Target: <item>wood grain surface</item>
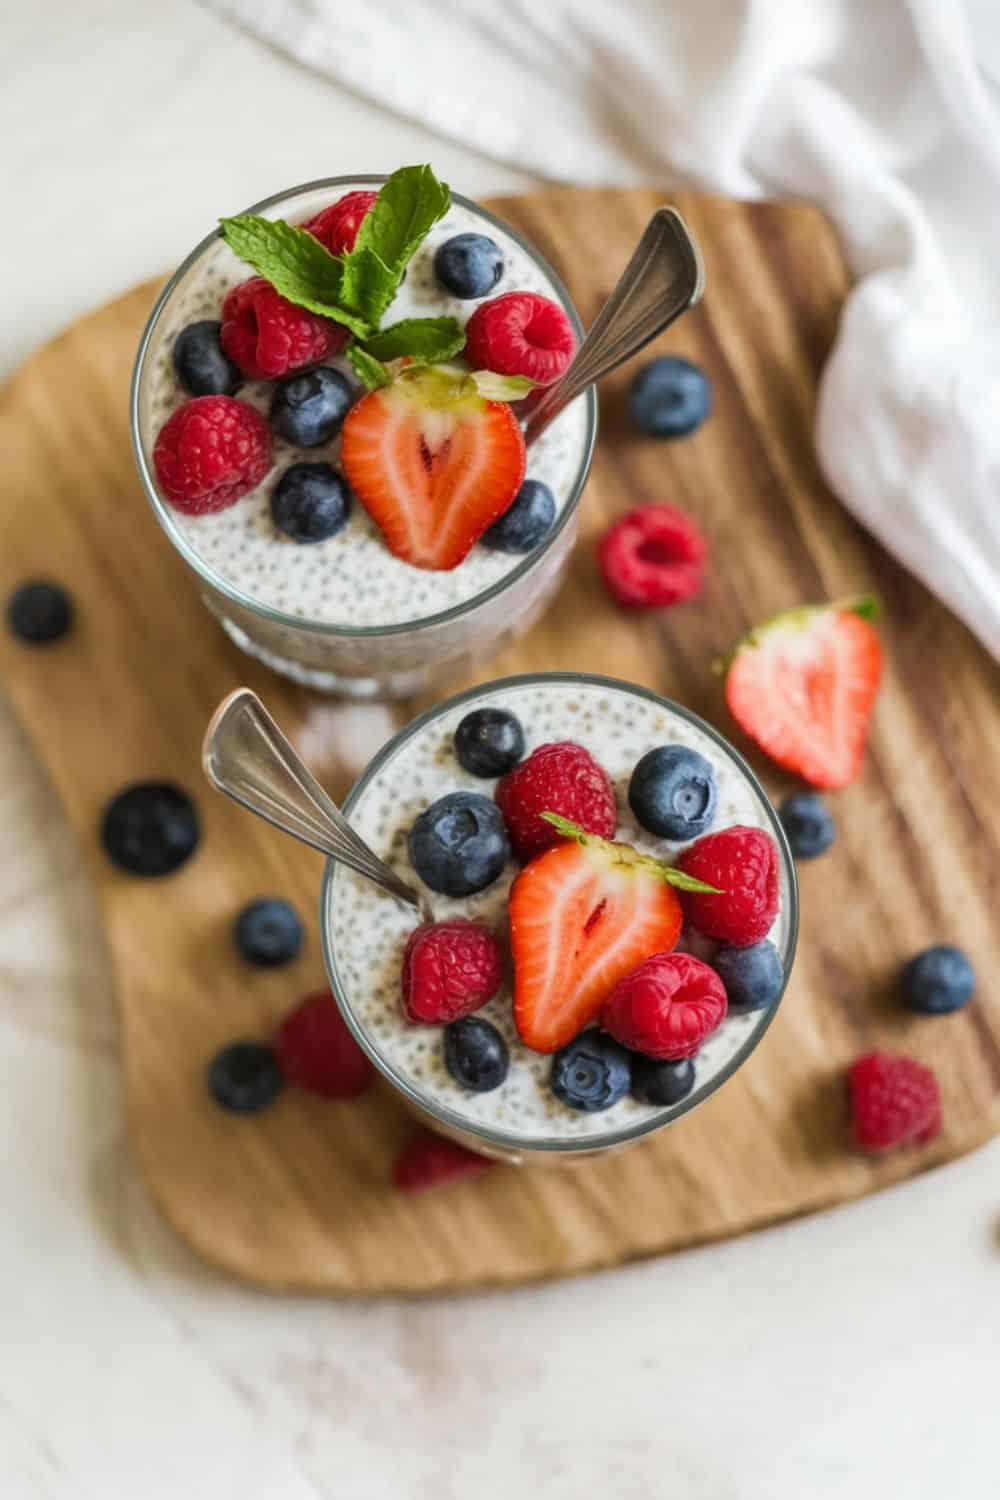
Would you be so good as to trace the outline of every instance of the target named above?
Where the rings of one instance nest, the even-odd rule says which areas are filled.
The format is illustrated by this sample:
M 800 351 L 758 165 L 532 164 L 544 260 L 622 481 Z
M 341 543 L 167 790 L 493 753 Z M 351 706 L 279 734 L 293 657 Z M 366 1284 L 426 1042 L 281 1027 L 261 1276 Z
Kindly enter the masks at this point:
M 203 1066 L 217 1046 L 237 1036 L 265 1036 L 296 995 L 323 982 L 315 911 L 321 861 L 206 790 L 197 761 L 202 730 L 220 696 L 243 681 L 262 693 L 336 794 L 347 788 L 376 710 L 344 708 L 307 696 L 239 655 L 210 618 L 142 498 L 126 433 L 126 396 L 132 358 L 154 288 L 139 288 L 80 322 L 33 358 L 0 395 L 0 435 L 6 475 L 0 579 L 4 593 L 26 575 L 63 579 L 79 601 L 74 635 L 49 650 L 0 643 L 4 681 L 93 863 L 118 978 L 131 1135 L 150 1190 L 172 1225 L 211 1262 L 267 1286 L 359 1293 L 467 1288 L 576 1272 L 723 1237 L 861 1195 L 968 1150 L 1000 1129 L 1000 1006 L 992 982 L 1000 967 L 1000 674 L 967 631 L 851 522 L 823 484 L 810 442 L 816 387 L 848 281 L 830 226 L 808 205 L 746 205 L 692 193 L 554 190 L 496 205 L 558 265 L 589 322 L 614 282 L 652 209 L 667 197 L 687 215 L 705 251 L 706 300 L 660 342 L 704 364 L 714 382 L 715 412 L 699 434 L 671 445 L 638 438 L 622 414 L 627 370 L 603 387 L 601 439 L 569 580 L 544 622 L 479 675 L 575 667 L 634 679 L 681 700 L 732 734 L 709 664 L 755 620 L 794 603 L 877 588 L 887 605 L 888 666 L 863 779 L 833 800 L 840 833 L 833 853 L 801 870 L 803 920 L 797 967 L 779 1017 L 746 1066 L 714 1097 L 667 1132 L 622 1154 L 570 1168 L 499 1169 L 478 1181 L 409 1201 L 387 1187 L 390 1159 L 412 1127 L 382 1088 L 356 1104 L 332 1104 L 288 1089 L 274 1109 L 255 1120 L 226 1117 L 205 1096 Z M 659 615 L 625 617 L 604 598 L 595 569 L 593 538 L 626 507 L 667 498 L 696 513 L 712 543 L 711 577 L 702 601 Z M 844 1149 L 843 1067 L 872 1044 L 904 1049 L 935 1065 L 944 1091 L 945 1131 L 932 1148 L 874 1163 Z M 198 856 L 166 882 L 131 880 L 107 864 L 96 837 L 101 808 L 125 782 L 169 777 L 194 790 L 206 835 Z M 892 991 L 903 958 L 934 941 L 957 941 L 974 956 L 982 982 L 966 1012 L 940 1020 L 910 1017 Z M 239 965 L 228 942 L 233 911 L 260 893 L 284 893 L 311 916 L 308 949 L 292 968 L 272 975 Z M 788 784 L 750 752 L 772 793 Z

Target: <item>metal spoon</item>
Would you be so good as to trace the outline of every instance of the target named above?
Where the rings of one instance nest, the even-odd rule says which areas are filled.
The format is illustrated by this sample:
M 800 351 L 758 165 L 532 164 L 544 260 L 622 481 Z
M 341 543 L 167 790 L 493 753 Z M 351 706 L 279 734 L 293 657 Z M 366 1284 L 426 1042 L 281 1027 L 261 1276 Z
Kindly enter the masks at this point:
M 529 446 L 562 410 L 589 386 L 639 351 L 700 299 L 704 288 L 704 271 L 700 252 L 680 213 L 665 206 L 654 213 L 629 263 L 562 377 L 548 389 L 525 422 L 525 440 Z
M 429 909 L 418 892 L 402 881 L 365 843 L 309 771 L 257 695 L 245 687 L 228 695 L 217 708 L 206 730 L 202 755 L 203 770 L 212 786 L 289 835 L 343 863 L 427 917 Z

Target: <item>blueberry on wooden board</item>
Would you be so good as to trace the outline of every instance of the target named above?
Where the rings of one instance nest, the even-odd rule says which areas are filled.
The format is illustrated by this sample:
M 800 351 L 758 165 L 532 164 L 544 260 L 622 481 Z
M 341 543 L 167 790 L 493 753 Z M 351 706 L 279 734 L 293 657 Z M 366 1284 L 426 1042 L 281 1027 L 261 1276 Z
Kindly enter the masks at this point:
M 198 815 L 193 802 L 183 790 L 171 783 L 137 782 L 116 795 L 106 808 L 101 825 L 101 839 L 108 857 L 123 870 L 142 877 L 160 877 L 174 872 L 188 859 L 197 847 L 200 835 Z

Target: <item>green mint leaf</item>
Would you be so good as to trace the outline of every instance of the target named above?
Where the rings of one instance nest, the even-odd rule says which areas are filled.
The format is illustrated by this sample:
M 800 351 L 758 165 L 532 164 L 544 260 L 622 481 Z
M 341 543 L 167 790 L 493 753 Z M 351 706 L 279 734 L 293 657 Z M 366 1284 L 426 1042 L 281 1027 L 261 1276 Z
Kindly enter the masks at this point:
M 247 262 L 283 296 L 297 305 L 347 326 L 357 337 L 365 338 L 376 325 L 378 319 L 370 320 L 344 297 L 345 270 L 343 261 L 333 255 L 312 235 L 281 220 L 272 221 L 255 215 L 245 214 L 220 220 L 223 239 L 239 258 Z
M 367 351 L 382 361 L 405 357 L 427 364 L 447 362 L 465 346 L 465 332 L 458 320 L 452 317 L 404 319 L 377 333 L 365 342 Z
M 450 204 L 450 189 L 437 179 L 428 164 L 399 168 L 384 183 L 371 210 L 363 220 L 355 244 L 354 253 L 371 249 L 393 274 L 397 283 L 410 259 L 431 228 L 447 211 Z
M 392 377 L 391 373 L 384 364 L 356 344 L 351 344 L 346 352 L 346 356 L 355 374 L 370 391 L 374 390 L 391 383 Z
M 356 246 L 343 260 L 343 272 L 340 290 L 340 302 L 352 315 L 367 325 L 366 332 L 359 337 L 365 338 L 378 329 L 382 316 L 392 301 L 398 285 L 398 279 L 375 251 L 369 248 L 358 250 Z
M 504 376 L 491 371 L 481 370 L 472 373 L 471 378 L 475 384 L 480 395 L 485 399 L 490 401 L 511 402 L 519 400 L 528 395 L 535 387 L 535 382 L 525 376 Z

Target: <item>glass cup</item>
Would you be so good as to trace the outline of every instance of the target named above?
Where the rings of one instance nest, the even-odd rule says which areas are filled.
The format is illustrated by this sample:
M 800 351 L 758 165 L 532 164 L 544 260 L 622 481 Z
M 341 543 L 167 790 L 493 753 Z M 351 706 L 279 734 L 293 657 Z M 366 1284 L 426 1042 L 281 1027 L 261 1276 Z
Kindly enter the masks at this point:
M 370 976 L 366 951 L 360 950 L 360 961 L 338 953 L 337 910 L 342 891 L 348 902 L 351 888 L 343 883 L 355 882 L 377 902 L 389 900 L 335 861 L 326 862 L 321 899 L 321 925 L 325 961 L 333 995 L 358 1043 L 412 1112 L 430 1128 L 482 1154 L 516 1164 L 561 1164 L 619 1149 L 665 1127 L 711 1096 L 751 1055 L 775 1015 L 781 997 L 767 1010 L 734 1019 L 742 1026 L 734 1051 L 679 1104 L 645 1112 L 612 1129 L 576 1129 L 571 1134 L 542 1127 L 529 1132 L 474 1118 L 431 1094 L 412 1072 L 398 1063 L 359 1013 L 363 985 Z M 717 730 L 683 707 L 638 685 L 586 674 L 541 673 L 488 682 L 445 701 L 415 719 L 380 750 L 348 794 L 342 810 L 364 835 L 372 833 L 359 816 L 370 788 L 384 800 L 394 761 L 419 737 L 431 733 L 446 718 L 433 743 L 440 746 L 442 732 L 453 733 L 454 723 L 475 705 L 503 706 L 505 697 L 541 686 L 548 693 L 558 684 L 653 705 L 675 720 L 678 737 L 685 732 L 718 760 L 774 840 L 779 852 L 780 912 L 771 936 L 781 956 L 786 987 L 794 959 L 798 927 L 798 893 L 794 861 L 776 812 L 751 767 Z M 392 856 L 390 833 L 398 835 L 399 823 L 384 828 L 385 846 L 375 850 L 386 859 Z M 398 989 L 384 1001 L 394 1009 L 389 1033 L 396 1029 Z M 411 765 L 400 786 L 420 785 Z M 437 1028 L 415 1028 L 428 1035 L 428 1046 L 433 1046 Z M 401 916 L 401 932 L 412 926 L 412 912 Z M 482 782 L 480 789 L 489 795 L 493 783 Z M 439 785 L 432 790 L 435 798 L 448 788 Z M 384 803 L 373 798 L 370 805 L 374 812 Z M 412 883 L 412 870 L 399 870 Z M 400 1015 L 397 1026 L 408 1027 Z
M 586 403 L 585 435 L 568 497 L 544 542 L 525 558 L 513 559 L 505 576 L 471 598 L 439 612 L 398 624 L 355 626 L 299 616 L 271 607 L 233 585 L 203 558 L 159 489 L 151 459 L 155 437 L 149 399 L 155 370 L 165 356 L 164 341 L 173 333 L 174 313 L 186 292 L 202 277 L 220 274 L 232 256 L 216 230 L 201 242 L 169 280 L 157 300 L 139 346 L 130 397 L 131 432 L 140 477 L 160 525 L 196 579 L 203 601 L 237 645 L 281 674 L 314 689 L 359 698 L 401 697 L 425 690 L 445 675 L 455 675 L 527 630 L 543 612 L 557 590 L 576 535 L 578 503 L 589 472 L 597 427 L 597 399 L 593 388 L 578 399 Z M 301 223 L 351 189 L 377 187 L 385 177 L 344 176 L 314 182 L 268 198 L 248 211 Z M 566 311 L 580 341 L 584 330 L 564 284 L 543 258 L 513 227 L 456 193 L 452 201 L 510 237 L 535 264 Z

